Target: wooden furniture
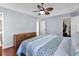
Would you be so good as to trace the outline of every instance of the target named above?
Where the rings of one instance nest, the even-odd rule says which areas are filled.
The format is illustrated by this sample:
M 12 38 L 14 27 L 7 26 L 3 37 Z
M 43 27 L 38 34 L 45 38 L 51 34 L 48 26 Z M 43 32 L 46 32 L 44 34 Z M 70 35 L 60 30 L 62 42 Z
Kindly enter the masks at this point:
M 2 49 L 2 56 L 16 56 L 16 48 L 14 46 L 4 49 Z
M 14 46 L 17 50 L 18 48 L 21 43 L 21 42 L 25 40 L 36 36 L 36 32 L 28 32 L 30 33 L 26 33 L 14 34 L 13 36 L 14 42 Z
M 2 56 L 2 47 L 0 45 L 0 56 Z
M 36 36 L 36 32 L 30 32 L 28 33 L 24 33 L 14 34 L 13 36 L 14 42 L 14 46 L 13 46 L 9 48 L 3 49 L 2 51 L 2 55 L 5 56 L 16 56 L 16 53 L 18 48 L 22 41 L 23 41 Z

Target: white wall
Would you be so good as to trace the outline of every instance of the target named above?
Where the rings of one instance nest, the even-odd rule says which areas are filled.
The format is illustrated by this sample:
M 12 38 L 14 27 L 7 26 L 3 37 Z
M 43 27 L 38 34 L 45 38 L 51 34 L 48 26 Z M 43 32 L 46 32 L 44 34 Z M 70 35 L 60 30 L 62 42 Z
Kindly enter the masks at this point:
M 5 27 L 4 32 L 3 44 L 3 48 L 5 48 L 13 46 L 13 34 L 21 33 L 25 32 L 23 33 L 27 32 L 36 31 L 36 23 L 38 18 L 37 18 L 30 16 L 20 13 L 10 10 L 4 8 L 0 8 L 0 12 L 1 10 L 4 14 L 4 29 Z M 63 35 L 63 20 L 61 16 L 55 16 L 57 17 L 52 17 L 44 19 L 42 19 L 47 21 L 47 33 L 58 34 L 59 35 Z
M 4 13 L 4 35 L 3 44 L 3 48 L 7 48 L 8 47 L 13 46 L 13 35 L 18 33 L 22 33 L 29 32 L 36 31 L 36 18 L 34 18 L 34 17 L 23 14 L 13 11 L 6 9 L 5 9 L 0 10 Z M 2 10 L 3 10 L 4 11 L 2 11 Z
M 50 33 L 59 35 L 63 35 L 63 19 L 59 16 L 55 17 L 53 17 L 45 19 L 46 21 L 47 19 L 47 33 Z
M 79 31 L 78 26 L 78 22 L 79 16 L 74 16 L 76 17 L 71 18 L 71 35 L 73 35 L 77 32 Z
M 4 31 L 4 35 L 3 44 L 3 48 L 7 48 L 8 47 L 13 46 L 13 34 L 21 33 L 26 32 L 36 31 L 36 23 L 37 19 L 34 17 L 23 14 L 17 12 L 2 8 L 0 8 L 0 11 L 4 12 L 4 29 L 5 27 Z M 53 17 L 45 19 L 47 20 L 47 33 L 59 34 L 62 35 L 62 33 L 63 29 L 62 31 L 63 23 L 63 19 L 62 21 L 61 17 L 60 17 L 56 16 L 58 17 Z M 2 9 L 2 10 L 1 11 L 1 9 Z
M 2 14 L 0 14 L 0 45 L 1 47 L 2 39 Z
M 72 39 L 72 44 L 73 44 L 73 46 L 75 50 L 79 49 L 79 33 L 78 33 L 79 32 L 79 25 L 78 25 L 79 24 L 79 16 L 76 16 L 71 19 L 71 39 Z M 78 33 L 78 34 L 77 33 Z

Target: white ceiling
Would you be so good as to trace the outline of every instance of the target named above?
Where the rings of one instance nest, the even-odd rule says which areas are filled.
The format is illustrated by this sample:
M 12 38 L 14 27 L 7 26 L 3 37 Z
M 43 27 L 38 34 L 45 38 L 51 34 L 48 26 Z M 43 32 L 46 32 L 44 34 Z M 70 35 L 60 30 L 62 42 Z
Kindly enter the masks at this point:
M 31 11 L 38 10 L 37 5 L 38 4 L 40 3 L 0 3 L 0 6 L 6 8 L 19 12 L 33 16 L 38 17 L 45 17 L 43 18 L 48 17 L 49 17 L 62 14 L 73 12 L 73 11 L 78 10 L 79 6 L 78 8 L 79 4 L 75 4 L 71 3 L 67 4 L 69 3 L 58 3 L 60 4 L 56 3 L 45 3 L 44 5 L 45 9 L 47 7 L 53 7 L 54 9 L 55 10 L 51 11 L 50 15 L 45 15 L 39 16 L 38 13 L 35 13 Z

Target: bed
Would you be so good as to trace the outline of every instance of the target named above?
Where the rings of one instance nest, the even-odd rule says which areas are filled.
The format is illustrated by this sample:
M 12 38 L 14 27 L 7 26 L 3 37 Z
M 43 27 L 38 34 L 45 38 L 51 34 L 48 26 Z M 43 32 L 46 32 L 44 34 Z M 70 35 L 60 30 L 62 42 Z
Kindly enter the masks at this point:
M 23 33 L 15 34 L 13 35 L 14 43 L 14 47 L 16 48 L 16 52 L 19 47 L 22 41 L 29 39 L 33 37 L 36 37 L 36 32 L 29 32 L 27 33 Z
M 56 35 L 52 34 L 48 34 L 44 35 L 36 36 L 36 33 L 34 32 L 28 33 L 29 35 L 28 36 L 30 37 L 27 38 L 22 36 L 25 36 L 22 34 L 17 35 L 13 36 L 15 37 L 15 42 L 16 41 L 20 43 L 19 44 L 15 44 L 16 49 L 18 47 L 17 53 L 15 53 L 19 56 L 69 56 L 74 55 L 74 52 L 71 52 L 75 50 L 72 49 L 71 51 L 71 40 L 68 36 L 68 39 L 67 37 L 65 38 L 64 36 L 64 38 L 61 36 Z M 22 37 L 20 38 L 17 40 L 16 38 L 18 37 Z M 33 33 L 32 34 L 32 35 L 29 34 Z M 18 41 L 19 39 L 21 40 L 19 41 Z

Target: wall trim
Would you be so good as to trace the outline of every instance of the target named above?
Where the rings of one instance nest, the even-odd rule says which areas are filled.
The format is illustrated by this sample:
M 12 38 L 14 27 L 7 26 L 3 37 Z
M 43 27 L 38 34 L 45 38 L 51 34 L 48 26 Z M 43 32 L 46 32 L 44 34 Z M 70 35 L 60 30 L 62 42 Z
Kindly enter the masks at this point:
M 14 46 L 13 43 L 12 45 L 4 46 L 3 45 L 2 49 L 6 49 Z

